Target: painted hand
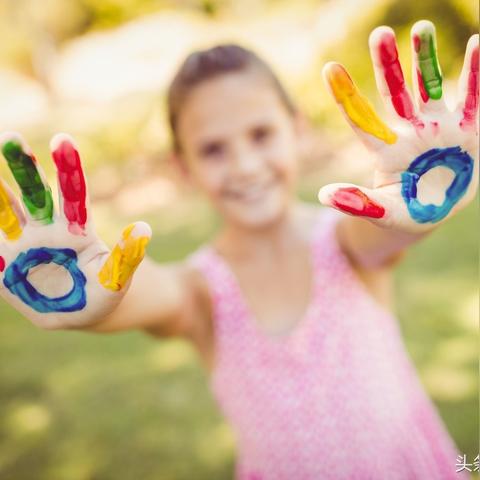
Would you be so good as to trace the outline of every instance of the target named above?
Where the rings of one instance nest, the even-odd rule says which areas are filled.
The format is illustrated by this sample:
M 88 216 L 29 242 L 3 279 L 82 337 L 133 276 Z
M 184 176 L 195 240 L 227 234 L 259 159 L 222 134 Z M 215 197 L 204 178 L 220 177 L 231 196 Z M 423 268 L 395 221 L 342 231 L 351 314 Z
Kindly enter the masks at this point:
M 380 119 L 367 99 L 361 95 L 342 65 L 331 62 L 324 67 L 324 77 L 334 97 L 352 127 L 369 150 L 376 153 L 374 176 L 374 188 L 365 188 L 350 184 L 330 184 L 320 189 L 319 198 L 322 203 L 352 215 L 364 217 L 381 226 L 414 233 L 428 231 L 467 205 L 475 195 L 478 184 L 478 129 L 479 81 L 479 35 L 472 36 L 468 42 L 463 69 L 460 77 L 458 103 L 455 111 L 449 111 L 444 103 L 441 72 L 437 57 L 434 24 L 424 20 L 416 23 L 411 32 L 413 67 L 414 101 L 407 89 L 398 56 L 394 32 L 388 27 L 379 27 L 371 33 L 369 43 L 378 89 L 388 109 L 396 119 L 395 125 L 389 127 Z
M 0 177 L 0 296 L 22 313 L 35 324 L 46 329 L 83 327 L 100 320 L 117 306 L 127 289 L 132 275 L 142 260 L 151 235 L 150 226 L 141 222 L 133 224 L 126 228 L 119 243 L 110 251 L 95 233 L 88 211 L 87 187 L 78 152 L 72 139 L 64 134 L 58 134 L 52 139 L 51 146 L 52 156 L 57 168 L 60 203 L 59 213 L 55 211 L 51 190 L 39 165 L 23 139 L 18 134 L 5 134 L 0 141 L 2 152 L 20 189 L 24 208 Z

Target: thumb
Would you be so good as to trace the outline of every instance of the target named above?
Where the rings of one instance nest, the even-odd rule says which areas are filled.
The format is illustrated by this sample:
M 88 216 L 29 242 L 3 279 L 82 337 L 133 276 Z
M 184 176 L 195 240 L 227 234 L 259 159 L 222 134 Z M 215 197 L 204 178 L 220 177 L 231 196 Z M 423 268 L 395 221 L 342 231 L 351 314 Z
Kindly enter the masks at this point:
M 98 277 L 100 282 L 104 288 L 114 291 L 120 291 L 129 282 L 135 271 L 145 256 L 145 250 L 151 238 L 152 232 L 150 226 L 146 223 L 140 221 L 130 225 L 124 229 L 121 240 L 115 246 L 100 271 Z
M 384 224 L 386 219 L 386 204 L 388 204 L 388 199 L 384 193 L 379 190 L 369 189 L 351 184 L 341 183 L 336 183 L 327 185 L 321 188 L 318 194 L 319 201 L 323 204 L 334 208 L 340 211 L 351 215 L 363 217 L 375 221 L 376 224 Z

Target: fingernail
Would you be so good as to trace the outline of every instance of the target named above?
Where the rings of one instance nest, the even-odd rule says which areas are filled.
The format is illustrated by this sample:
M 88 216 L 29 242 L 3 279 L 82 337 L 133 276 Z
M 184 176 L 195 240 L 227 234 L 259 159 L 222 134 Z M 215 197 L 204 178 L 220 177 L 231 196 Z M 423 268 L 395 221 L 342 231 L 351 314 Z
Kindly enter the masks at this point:
M 353 214 L 353 215 L 362 216 L 373 218 L 382 218 L 385 213 L 385 209 L 380 205 L 376 203 L 359 189 L 355 187 L 339 188 L 333 195 L 331 199 L 332 206 L 333 206 L 345 212 Z

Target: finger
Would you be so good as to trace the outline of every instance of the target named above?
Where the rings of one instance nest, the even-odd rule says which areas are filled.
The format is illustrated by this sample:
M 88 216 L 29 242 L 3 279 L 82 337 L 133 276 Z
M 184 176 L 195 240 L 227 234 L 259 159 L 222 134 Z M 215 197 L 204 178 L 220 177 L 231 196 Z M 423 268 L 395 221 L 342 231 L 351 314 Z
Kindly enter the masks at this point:
M 418 119 L 414 105 L 410 94 L 407 88 L 399 59 L 395 35 L 392 29 L 385 26 L 374 29 L 369 38 L 370 51 L 373 64 L 377 87 L 388 109 L 394 111 L 398 117 L 408 121 L 418 128 L 423 128 L 423 123 Z
M 466 129 L 471 128 L 476 129 L 479 104 L 479 35 L 475 33 L 469 40 L 467 45 L 464 63 L 459 82 L 459 102 L 458 109 L 462 115 L 460 123 L 461 128 Z
M 0 229 L 8 240 L 13 241 L 17 240 L 21 236 L 25 219 L 21 208 L 14 196 L 6 184 L 0 178 Z
M 443 98 L 442 81 L 442 75 L 438 59 L 437 52 L 435 28 L 432 22 L 425 20 L 421 20 L 413 25 L 411 32 L 411 37 L 413 60 L 412 66 L 413 70 L 413 79 L 414 91 L 417 99 L 417 103 L 421 111 L 442 111 L 446 109 Z
M 120 291 L 126 285 L 145 256 L 145 249 L 151 238 L 151 230 L 147 223 L 142 222 L 138 222 L 127 227 L 122 234 L 122 238 L 119 243 L 115 246 L 99 273 L 99 280 L 104 288 L 114 291 Z
M 374 199 L 375 195 L 375 190 L 365 188 L 350 184 L 337 183 L 327 185 L 321 188 L 318 195 L 319 201 L 323 204 L 352 215 L 365 217 L 373 219 L 381 219 L 385 217 L 386 211 L 381 199 Z
M 330 62 L 325 65 L 323 72 L 324 77 L 336 101 L 340 106 L 350 123 L 359 134 L 366 144 L 371 143 L 369 137 L 373 136 L 385 143 L 392 144 L 396 142 L 397 138 L 396 134 L 380 119 L 368 99 L 361 94 L 347 72 L 341 64 Z
M 75 235 L 85 235 L 85 229 L 87 221 L 87 188 L 79 154 L 74 142 L 70 136 L 61 133 L 54 136 L 51 141 L 50 146 L 52 156 L 57 168 L 57 174 L 59 187 L 60 209 L 68 223 L 68 228 L 71 233 Z
M 20 188 L 23 202 L 30 217 L 35 221 L 45 224 L 49 224 L 53 222 L 53 203 L 52 194 L 45 177 L 35 158 L 27 145 L 23 140 L 20 135 L 13 133 L 6 133 L 0 141 L 2 152 L 16 181 Z

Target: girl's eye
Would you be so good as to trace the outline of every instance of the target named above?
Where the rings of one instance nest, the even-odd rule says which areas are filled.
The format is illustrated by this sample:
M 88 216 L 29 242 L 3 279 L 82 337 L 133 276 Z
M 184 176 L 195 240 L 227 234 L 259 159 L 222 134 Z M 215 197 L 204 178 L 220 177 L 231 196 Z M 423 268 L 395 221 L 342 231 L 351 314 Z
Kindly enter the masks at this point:
M 259 126 L 261 127 L 257 127 L 251 131 L 251 137 L 254 143 L 260 144 L 264 143 L 271 137 L 272 133 L 273 133 L 271 128 L 267 126 Z
M 225 146 L 220 142 L 210 142 L 201 147 L 200 152 L 200 157 L 207 159 L 217 159 L 223 156 L 225 152 Z

